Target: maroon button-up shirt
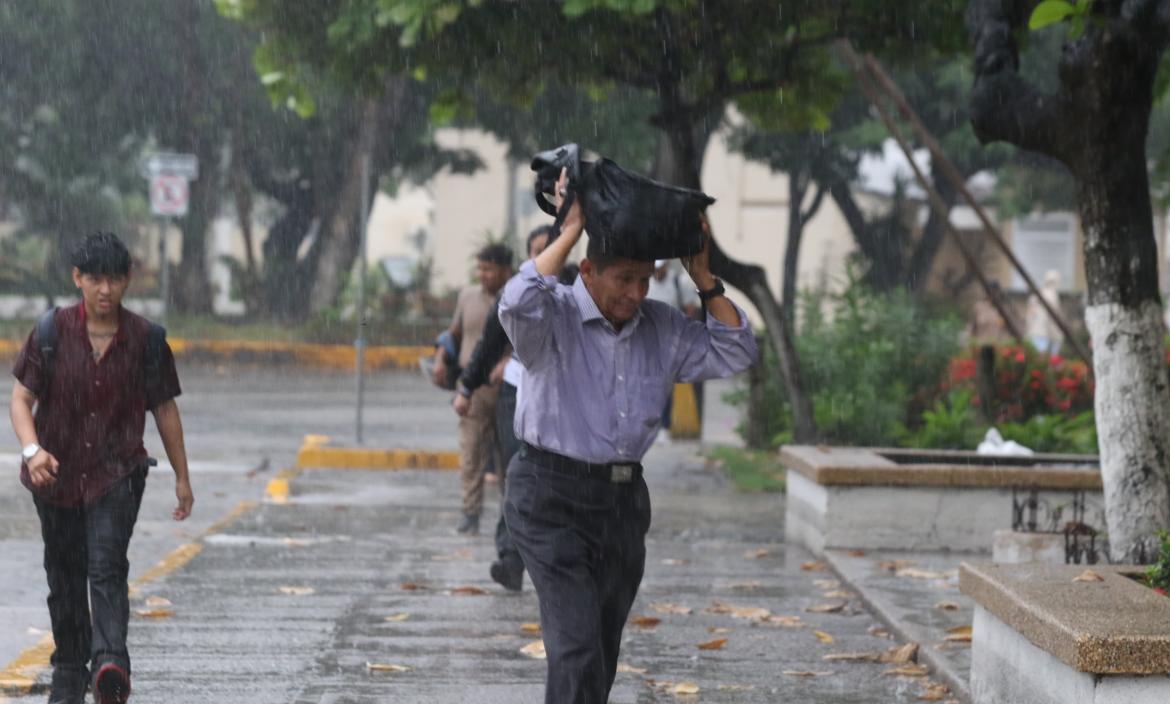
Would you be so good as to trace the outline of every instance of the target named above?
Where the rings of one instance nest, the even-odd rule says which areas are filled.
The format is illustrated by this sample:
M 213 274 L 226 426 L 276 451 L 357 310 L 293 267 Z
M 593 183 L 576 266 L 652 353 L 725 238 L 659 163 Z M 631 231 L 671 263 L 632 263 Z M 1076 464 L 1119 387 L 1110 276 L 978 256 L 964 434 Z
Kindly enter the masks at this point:
M 60 462 L 57 481 L 48 487 L 33 487 L 26 464 L 21 467 L 21 482 L 41 500 L 57 506 L 77 506 L 91 503 L 102 497 L 112 485 L 141 466 L 146 454 L 143 442 L 146 411 L 180 395 L 181 391 L 170 345 L 163 346 L 158 387 L 148 398 L 145 382 L 145 350 L 149 321 L 121 307 L 119 314 L 119 327 L 100 362 L 95 362 L 86 326 L 84 303 L 57 310 L 55 320 L 57 335 L 51 380 L 46 389 L 42 355 L 31 332 L 12 371 L 17 380 L 38 397 L 34 421 L 39 444 Z

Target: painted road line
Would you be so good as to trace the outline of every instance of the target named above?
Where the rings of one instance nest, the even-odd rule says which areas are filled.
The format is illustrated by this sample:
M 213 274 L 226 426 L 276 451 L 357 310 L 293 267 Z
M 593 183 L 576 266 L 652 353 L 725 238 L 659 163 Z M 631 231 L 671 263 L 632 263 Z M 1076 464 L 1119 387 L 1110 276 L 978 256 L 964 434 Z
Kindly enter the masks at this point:
M 293 468 L 283 470 L 267 483 L 265 492 L 267 500 L 272 503 L 283 504 L 287 503 L 291 495 L 291 480 L 300 474 L 300 469 Z
M 298 451 L 297 466 L 302 468 L 333 469 L 411 470 L 418 469 L 443 470 L 457 470 L 460 466 L 460 454 L 454 451 L 436 451 L 401 449 L 352 448 L 320 445 L 311 446 L 305 445 Z
M 54 649 L 53 635 L 49 632 L 36 644 L 26 649 L 0 671 L 0 704 L 4 701 L 3 696 L 25 696 L 37 693 L 40 675 L 50 667 L 49 661 Z M 146 572 L 129 582 L 129 588 L 132 594 L 143 586 L 174 572 L 187 564 L 203 551 L 203 538 L 220 531 L 258 505 L 256 501 L 241 501 L 226 515 L 209 526 L 195 541 L 183 544 L 173 550 Z

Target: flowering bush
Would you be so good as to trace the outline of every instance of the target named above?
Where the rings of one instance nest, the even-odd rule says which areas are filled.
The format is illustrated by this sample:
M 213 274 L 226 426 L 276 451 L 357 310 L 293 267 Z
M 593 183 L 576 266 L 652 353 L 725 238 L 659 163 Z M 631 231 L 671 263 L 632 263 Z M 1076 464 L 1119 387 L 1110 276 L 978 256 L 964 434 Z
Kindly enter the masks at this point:
M 1017 345 L 1007 345 L 996 348 L 993 386 L 995 395 L 992 401 L 996 424 L 1008 422 L 1019 422 L 1040 415 L 1076 416 L 1093 408 L 1093 386 L 1087 365 L 1083 362 L 1067 359 L 1059 355 L 1044 355 L 1031 348 Z M 946 377 L 935 393 L 935 398 L 942 398 L 954 391 L 970 391 L 973 405 L 980 405 L 977 356 L 979 348 L 971 348 L 961 355 L 951 360 Z

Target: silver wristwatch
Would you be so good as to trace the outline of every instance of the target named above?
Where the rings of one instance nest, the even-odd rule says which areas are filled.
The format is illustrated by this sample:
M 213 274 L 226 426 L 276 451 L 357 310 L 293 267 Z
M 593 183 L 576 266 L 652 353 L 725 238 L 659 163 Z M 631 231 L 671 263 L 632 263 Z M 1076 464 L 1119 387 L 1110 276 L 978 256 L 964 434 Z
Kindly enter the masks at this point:
M 25 461 L 31 461 L 42 448 L 36 443 L 30 443 L 23 447 L 21 452 L 22 456 Z

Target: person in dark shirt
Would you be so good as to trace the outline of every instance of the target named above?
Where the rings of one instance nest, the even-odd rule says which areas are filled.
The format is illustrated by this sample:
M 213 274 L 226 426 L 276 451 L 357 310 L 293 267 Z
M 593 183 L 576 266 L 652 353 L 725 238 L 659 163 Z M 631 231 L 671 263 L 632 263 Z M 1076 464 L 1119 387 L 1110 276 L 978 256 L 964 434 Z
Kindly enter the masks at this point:
M 173 357 L 162 330 L 120 305 L 130 280 L 130 255 L 116 235 L 97 233 L 87 236 L 73 252 L 73 280 L 83 299 L 78 304 L 56 310 L 52 319 L 53 343 L 49 345 L 33 330 L 18 357 L 10 409 L 11 420 L 22 447 L 21 482 L 30 490 L 40 520 L 49 593 L 48 603 L 55 645 L 50 704 L 81 704 L 91 680 L 96 704 L 122 703 L 129 697 L 131 666 L 126 644 L 129 613 L 127 551 L 144 491 L 149 461 L 143 442 L 146 410 L 153 414 L 174 474 L 177 505 L 171 517 L 180 522 L 190 515 L 194 499 L 189 479 L 181 420 L 175 399 L 181 392 Z

